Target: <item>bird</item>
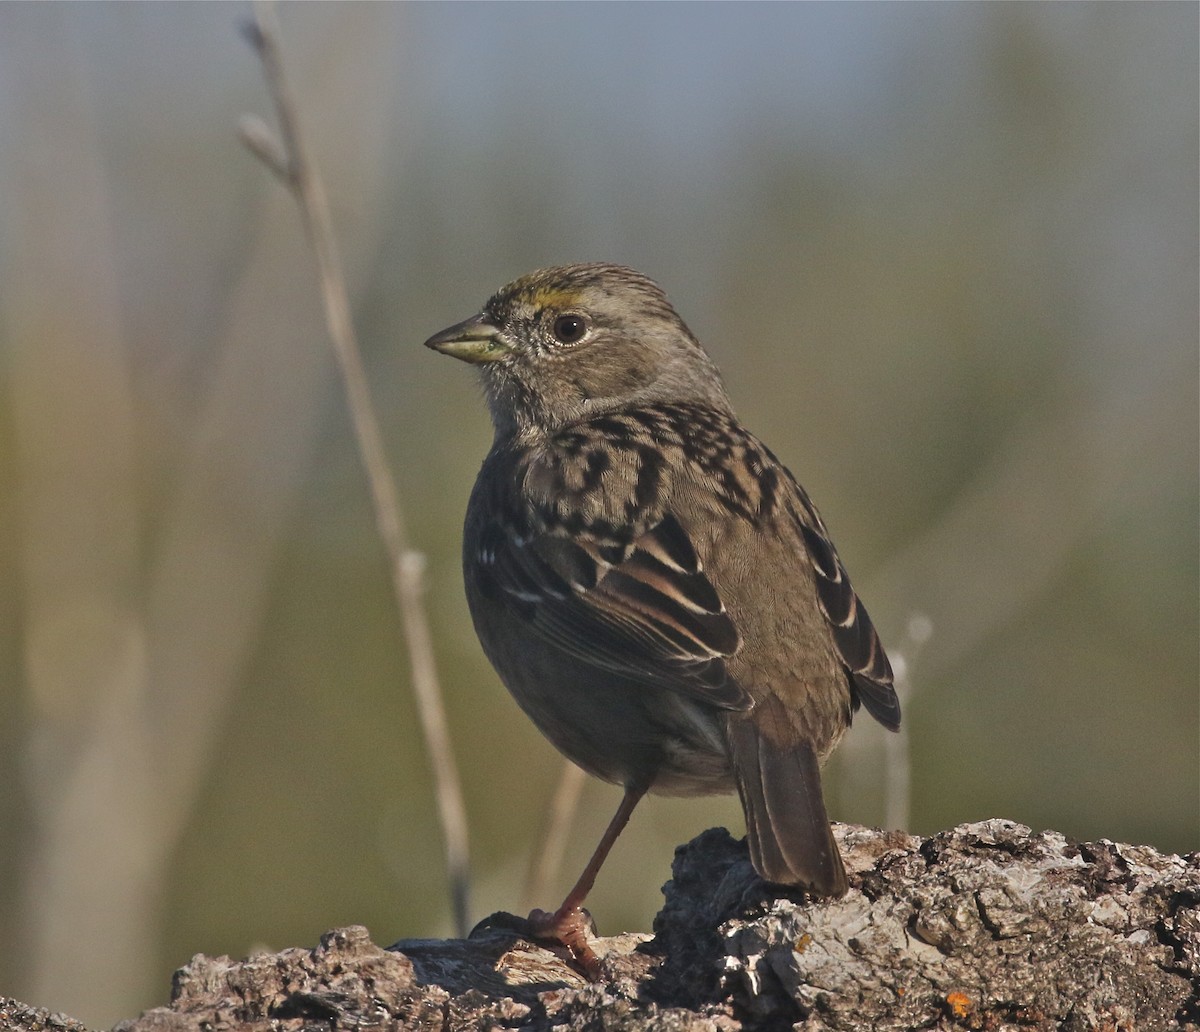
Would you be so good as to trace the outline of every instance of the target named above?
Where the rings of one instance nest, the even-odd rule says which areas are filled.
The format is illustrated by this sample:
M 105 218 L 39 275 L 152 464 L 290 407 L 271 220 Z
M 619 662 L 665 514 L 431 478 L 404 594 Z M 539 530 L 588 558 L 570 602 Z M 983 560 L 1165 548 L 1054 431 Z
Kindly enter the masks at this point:
M 623 788 L 622 801 L 581 876 L 557 911 L 533 911 L 528 920 L 533 936 L 563 944 L 587 971 L 596 963 L 586 939 L 592 926 L 583 904 L 607 855 L 642 796 L 738 792 L 744 809 L 750 862 L 763 881 L 819 897 L 842 897 L 849 883 L 823 801 L 820 770 L 861 706 L 890 731 L 900 728 L 900 708 L 888 656 L 809 495 L 773 453 L 741 424 L 733 409 L 717 367 L 654 280 L 620 264 L 586 263 L 534 270 L 496 291 L 479 313 L 427 339 L 427 347 L 478 367 L 495 434 L 466 506 L 462 567 L 468 605 L 482 649 L 511 695 L 553 745 L 587 773 Z

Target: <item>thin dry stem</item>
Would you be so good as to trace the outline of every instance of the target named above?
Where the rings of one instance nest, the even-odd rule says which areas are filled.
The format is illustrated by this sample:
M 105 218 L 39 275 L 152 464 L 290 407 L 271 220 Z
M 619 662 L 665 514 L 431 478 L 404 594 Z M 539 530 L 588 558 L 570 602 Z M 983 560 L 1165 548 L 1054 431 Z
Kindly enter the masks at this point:
M 571 826 L 586 777 L 585 772 L 569 760 L 564 760 L 561 774 L 539 835 L 537 847 L 531 855 L 523 892 L 525 910 L 545 905 L 554 881 L 561 867 Z
M 884 827 L 905 830 L 909 827 L 911 808 L 911 771 L 909 723 L 904 721 L 896 734 L 886 735 L 884 739 L 885 773 L 885 808 Z M 907 706 L 914 694 L 913 671 L 919 654 L 932 635 L 933 627 L 928 617 L 921 612 L 910 615 L 904 644 L 897 658 L 895 687 L 903 706 Z
M 247 27 L 247 35 L 260 58 L 278 118 L 281 138 L 278 142 L 264 136 L 264 126 L 243 121 L 243 140 L 247 123 L 254 127 L 247 145 L 272 172 L 281 177 L 295 197 L 307 237 L 314 251 L 327 326 L 340 368 L 359 450 L 371 490 L 377 528 L 388 554 L 394 589 L 406 641 L 419 716 L 431 763 L 438 811 L 443 833 L 457 934 L 465 936 L 468 926 L 468 837 L 464 804 L 437 679 L 428 620 L 421 600 L 423 559 L 409 548 L 402 512 L 371 401 L 354 329 L 323 183 L 302 142 L 295 101 L 289 89 L 278 44 L 278 27 L 271 2 L 260 0 L 255 5 L 255 23 Z

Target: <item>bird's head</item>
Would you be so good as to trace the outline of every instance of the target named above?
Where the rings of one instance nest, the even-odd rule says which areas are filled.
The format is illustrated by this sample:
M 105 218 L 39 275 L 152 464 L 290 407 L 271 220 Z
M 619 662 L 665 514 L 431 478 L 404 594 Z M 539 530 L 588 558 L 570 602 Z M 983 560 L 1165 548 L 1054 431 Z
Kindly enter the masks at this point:
M 480 313 L 428 339 L 425 346 L 479 366 L 497 435 L 551 431 L 577 420 L 632 405 L 677 401 L 704 402 L 722 409 L 729 406 L 718 371 L 656 283 L 631 269 L 611 264 L 580 264 L 536 271 L 505 286 L 490 298 Z

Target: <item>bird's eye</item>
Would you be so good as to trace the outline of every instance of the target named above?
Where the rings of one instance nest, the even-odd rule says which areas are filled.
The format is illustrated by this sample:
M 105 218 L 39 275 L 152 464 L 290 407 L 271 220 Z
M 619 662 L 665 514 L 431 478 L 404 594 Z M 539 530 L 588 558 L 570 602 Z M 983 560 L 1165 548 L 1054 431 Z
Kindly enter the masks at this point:
M 555 338 L 559 343 L 567 345 L 577 343 L 583 338 L 588 329 L 588 322 L 583 316 L 576 314 L 565 314 L 557 317 L 554 321 L 552 331 Z

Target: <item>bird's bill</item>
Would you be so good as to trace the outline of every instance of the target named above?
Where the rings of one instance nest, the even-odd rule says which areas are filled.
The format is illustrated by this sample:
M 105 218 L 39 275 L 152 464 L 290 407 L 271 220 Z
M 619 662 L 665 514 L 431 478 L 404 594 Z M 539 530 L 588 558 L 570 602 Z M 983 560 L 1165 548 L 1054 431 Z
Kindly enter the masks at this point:
M 509 354 L 509 347 L 502 337 L 499 328 L 489 321 L 482 315 L 476 315 L 434 335 L 425 342 L 425 346 L 442 353 L 472 364 L 477 364 L 497 361 Z

